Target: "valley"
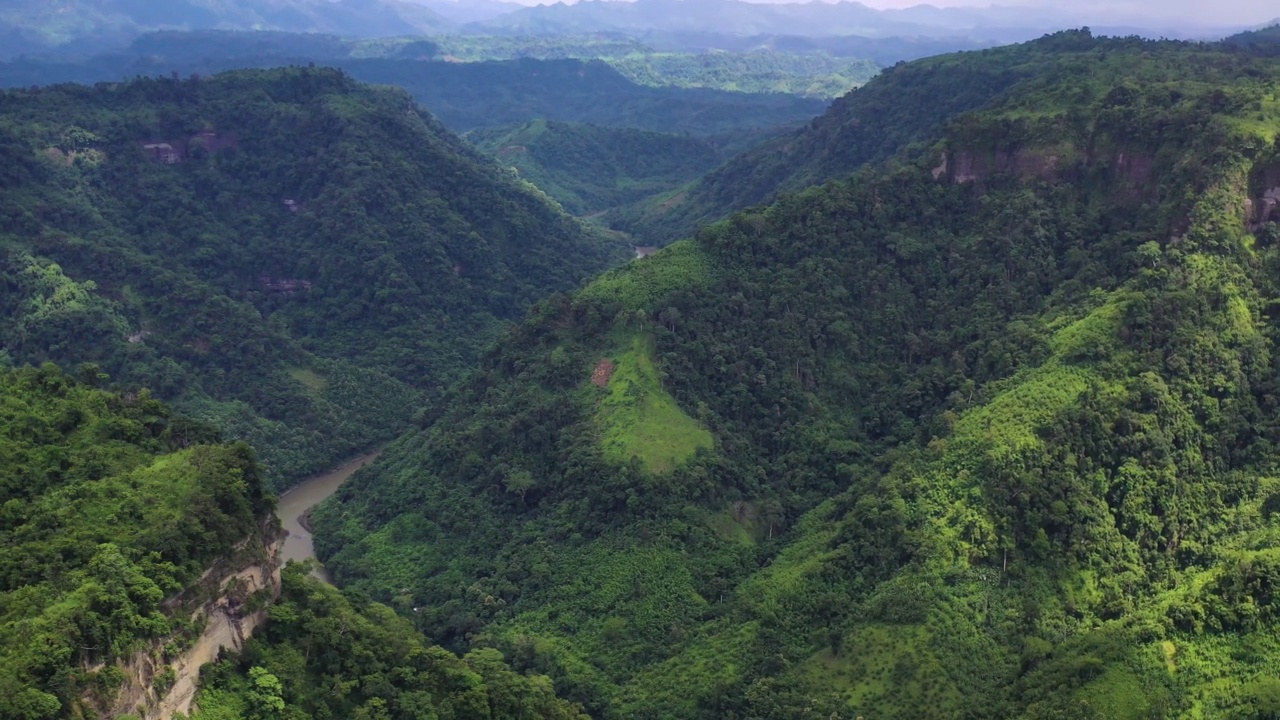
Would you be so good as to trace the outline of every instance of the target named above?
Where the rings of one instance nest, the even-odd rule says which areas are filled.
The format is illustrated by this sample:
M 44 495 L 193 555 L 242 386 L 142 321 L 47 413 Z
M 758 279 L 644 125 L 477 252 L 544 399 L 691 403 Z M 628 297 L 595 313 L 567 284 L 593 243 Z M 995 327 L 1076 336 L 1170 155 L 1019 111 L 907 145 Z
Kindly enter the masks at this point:
M 33 3 L 0 10 L 0 36 L 22 41 L 0 65 L 0 634 L 0 720 L 408 720 L 1263 719 L 1280 714 L 1280 279 L 1280 40 L 1274 25 L 1193 42 L 1053 26 L 1077 11 L 756 3 L 716 0 L 597 1 L 529 8 L 449 1 L 179 3 L 159 15 L 144 4 L 75 0 L 76 21 Z M 1241 12 L 1199 22 L 1170 12 L 1169 27 L 1249 26 Z M 1123 29 L 1142 15 L 1098 9 L 1090 16 Z

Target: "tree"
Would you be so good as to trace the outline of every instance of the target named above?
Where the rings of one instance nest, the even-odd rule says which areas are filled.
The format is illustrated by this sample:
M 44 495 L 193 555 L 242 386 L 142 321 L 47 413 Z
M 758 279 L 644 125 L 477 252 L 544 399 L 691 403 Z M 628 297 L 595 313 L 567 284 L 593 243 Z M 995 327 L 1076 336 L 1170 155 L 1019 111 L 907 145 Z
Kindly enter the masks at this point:
M 282 717 L 285 706 L 285 702 L 282 696 L 283 689 L 280 680 L 264 668 L 255 666 L 249 669 L 250 689 L 247 695 L 250 705 L 250 717 L 254 720 L 272 720 Z
M 537 485 L 531 473 L 525 470 L 515 470 L 508 473 L 504 483 L 506 491 L 510 493 L 518 493 L 523 504 L 527 492 Z

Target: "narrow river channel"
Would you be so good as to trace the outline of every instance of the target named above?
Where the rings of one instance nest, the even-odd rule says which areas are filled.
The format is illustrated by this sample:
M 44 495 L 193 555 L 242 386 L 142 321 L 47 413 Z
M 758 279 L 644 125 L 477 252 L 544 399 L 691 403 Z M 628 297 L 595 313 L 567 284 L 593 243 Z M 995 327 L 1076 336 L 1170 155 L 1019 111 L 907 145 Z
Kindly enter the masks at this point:
M 303 526 L 301 520 L 307 511 L 334 493 L 343 482 L 357 470 L 378 458 L 379 451 L 349 461 L 331 471 L 308 478 L 292 488 L 279 498 L 277 515 L 288 534 L 281 550 L 281 561 L 295 560 L 300 561 L 315 558 L 312 534 Z M 329 575 L 322 567 L 313 574 L 326 582 L 331 582 Z

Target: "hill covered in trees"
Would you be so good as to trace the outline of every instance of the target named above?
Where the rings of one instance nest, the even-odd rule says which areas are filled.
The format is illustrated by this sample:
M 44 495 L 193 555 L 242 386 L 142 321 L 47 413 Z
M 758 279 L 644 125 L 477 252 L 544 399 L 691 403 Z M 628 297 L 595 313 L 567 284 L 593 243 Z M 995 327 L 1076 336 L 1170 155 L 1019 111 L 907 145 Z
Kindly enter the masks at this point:
M 0 718 L 24 720 L 110 716 L 135 710 L 126 691 L 144 680 L 160 698 L 173 688 L 181 658 L 200 641 L 210 617 L 201 610 L 209 603 L 267 609 L 266 628 L 240 652 L 203 671 L 196 718 L 215 720 L 255 717 L 516 718 L 552 720 L 585 718 L 580 709 L 557 698 L 548 678 L 515 674 L 495 650 L 478 650 L 461 659 L 431 644 L 388 608 L 350 600 L 308 576 L 310 565 L 291 565 L 283 571 L 283 595 L 273 603 L 271 588 L 243 588 L 246 564 L 270 577 L 275 570 L 270 555 L 280 530 L 271 514 L 274 504 L 248 445 L 221 443 L 214 429 L 175 414 L 147 393 L 118 393 L 95 388 L 104 378 L 94 366 L 83 366 L 77 379 L 50 365 L 0 371 L 0 652 Z M 142 657 L 163 668 L 144 673 Z M 331 692 L 336 682 L 348 688 L 342 693 Z
M 249 446 L 217 443 L 216 431 L 176 416 L 146 393 L 122 395 L 94 388 L 98 369 L 84 368 L 85 381 L 74 379 L 50 364 L 37 368 L 0 370 L 0 601 L 0 717 L 33 720 L 73 716 L 73 707 L 109 707 L 124 678 L 116 664 L 153 640 L 190 632 L 186 619 L 168 612 L 162 601 L 199 577 L 206 566 L 249 538 L 262 535 L 274 503 L 265 490 Z
M 393 437 L 430 394 L 455 379 L 502 329 L 535 300 L 568 288 L 620 259 L 627 249 L 590 234 L 535 189 L 483 157 L 397 90 L 369 88 L 334 70 L 298 68 L 230 73 L 200 80 L 140 80 L 91 88 L 70 86 L 0 93 L 0 355 L 6 363 L 97 363 L 125 388 L 143 387 L 256 448 L 272 481 L 287 482 Z
M 947 120 L 957 114 L 991 105 L 1018 88 L 1020 83 L 1050 72 L 1082 72 L 1088 68 L 1071 68 L 1073 44 L 1081 42 L 1078 36 L 1059 34 L 1020 45 L 933 57 L 889 67 L 865 85 L 836 100 L 826 112 L 801 128 L 744 152 L 691 185 L 621 210 L 607 219 L 612 226 L 632 233 L 646 242 L 660 244 L 691 236 L 697 228 L 752 205 L 771 201 L 780 193 L 798 190 L 846 175 L 867 164 L 882 161 L 910 144 L 937 140 Z
M 1101 39 L 1069 32 L 1005 52 L 908 64 L 884 76 L 925 78 L 962 96 L 950 109 L 898 128 L 890 114 L 878 127 L 898 139 L 825 147 L 867 167 L 852 176 L 739 214 L 653 256 L 604 275 L 579 292 L 546 300 L 371 469 L 358 475 L 314 516 L 319 552 L 340 583 L 409 612 L 429 636 L 455 648 L 499 647 L 517 669 L 549 674 L 562 694 L 601 718 L 1266 717 L 1277 712 L 1277 480 L 1276 264 L 1280 261 L 1280 64 L 1223 46 Z

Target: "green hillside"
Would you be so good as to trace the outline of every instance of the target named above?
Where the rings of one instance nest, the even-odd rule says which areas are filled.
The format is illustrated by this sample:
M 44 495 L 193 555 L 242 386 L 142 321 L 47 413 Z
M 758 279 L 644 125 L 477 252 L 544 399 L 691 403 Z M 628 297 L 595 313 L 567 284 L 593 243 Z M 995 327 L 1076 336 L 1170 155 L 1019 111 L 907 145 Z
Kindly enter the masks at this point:
M 607 220 L 611 227 L 629 232 L 648 244 L 662 244 L 690 236 L 701 226 L 724 218 L 735 211 L 773 200 L 779 193 L 797 190 L 844 176 L 869 163 L 880 162 L 913 143 L 932 142 L 941 135 L 945 122 L 957 114 L 982 108 L 1050 73 L 1088 73 L 1094 45 L 1085 36 L 1062 32 L 1029 43 L 981 51 L 943 55 L 887 68 L 865 85 L 836 100 L 826 112 L 802 128 L 742 153 L 689 187 L 646 200 L 612 214 Z M 1121 49 L 1128 40 L 1111 40 L 1113 46 Z
M 967 99 L 875 142 L 825 146 L 869 166 L 856 175 L 736 216 L 662 252 L 605 275 L 579 293 L 546 300 L 369 471 L 357 476 L 315 514 L 320 554 L 341 584 L 404 610 L 434 639 L 455 648 L 498 647 L 517 669 L 549 674 L 561 694 L 600 718 L 1249 718 L 1275 715 L 1280 654 L 1276 605 L 1280 436 L 1274 417 L 1280 369 L 1273 356 L 1280 237 L 1273 197 L 1280 192 L 1280 63 L 1222 46 L 1098 39 L 1068 32 L 1016 49 L 903 65 L 867 86 L 920 76 Z
M 624 205 L 686 183 L 708 172 L 724 159 L 724 151 L 711 140 L 669 134 L 536 120 L 516 127 L 477 130 L 467 134 L 467 139 L 499 162 L 515 168 L 523 178 L 549 194 L 574 215 L 585 215 Z
M 16 720 L 99 717 L 116 703 L 127 675 L 139 670 L 134 655 L 144 650 L 155 663 L 172 663 L 198 641 L 205 627 L 189 615 L 208 599 L 204 572 L 217 563 L 234 568 L 261 563 L 278 530 L 271 513 L 276 501 L 266 493 L 252 450 L 242 443 L 219 445 L 215 430 L 176 415 L 145 392 L 121 394 L 94 388 L 104 377 L 92 366 L 81 367 L 82 381 L 49 366 L 0 371 L 0 595 L 0 717 Z M 284 596 L 269 608 L 267 629 L 239 654 L 203 671 L 196 717 L 211 720 L 277 717 L 440 717 L 547 720 L 584 718 L 580 710 L 557 698 L 548 678 L 515 674 L 496 650 L 475 651 L 461 659 L 429 643 L 387 608 L 352 600 L 308 577 L 309 566 L 290 565 L 284 572 Z M 155 674 L 155 689 L 163 694 L 174 682 L 171 670 Z M 233 603 L 268 604 L 271 597 L 247 593 Z M 346 684 L 348 692 L 333 694 L 333 683 Z
M 0 93 L 0 350 L 11 363 L 97 363 L 124 387 L 143 387 L 256 448 L 272 481 L 284 484 L 389 439 L 403 429 L 428 396 L 452 381 L 535 299 L 577 286 L 582 278 L 618 261 L 628 249 L 590 234 L 541 194 L 452 135 L 400 90 L 366 88 L 335 70 L 296 69 L 229 73 L 206 79 L 134 81 L 91 88 L 72 86 Z
M 0 610 L 0 717 L 31 720 L 73 716 L 72 707 L 107 706 L 123 677 L 113 661 L 126 657 L 154 638 L 187 636 L 186 618 L 173 616 L 161 601 L 198 577 L 207 565 L 259 531 L 275 502 L 266 495 L 250 447 L 217 443 L 213 430 L 176 416 L 146 393 L 122 395 L 97 389 L 48 366 L 0 371 Z M 84 368 L 86 380 L 97 381 L 97 368 Z

